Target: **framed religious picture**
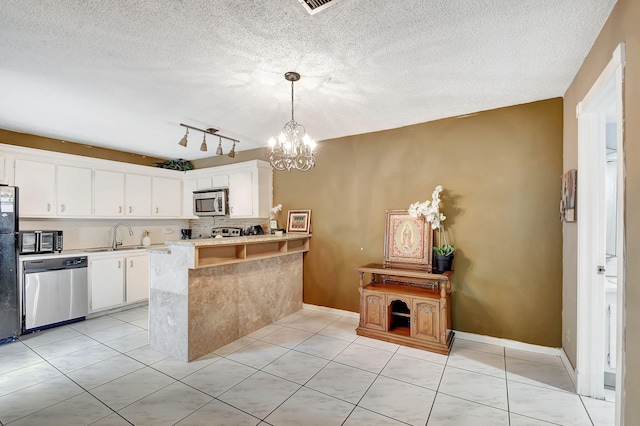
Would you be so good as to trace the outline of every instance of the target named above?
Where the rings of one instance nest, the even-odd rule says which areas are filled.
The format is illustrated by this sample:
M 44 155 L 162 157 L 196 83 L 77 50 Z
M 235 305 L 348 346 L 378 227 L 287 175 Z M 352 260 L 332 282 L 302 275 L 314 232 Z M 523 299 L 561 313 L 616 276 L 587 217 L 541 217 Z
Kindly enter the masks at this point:
M 287 233 L 300 233 L 309 234 L 310 230 L 311 210 L 289 210 L 288 213 L 287 229 Z
M 576 220 L 576 182 L 577 172 L 575 169 L 571 169 L 562 176 L 562 189 L 560 207 L 560 217 L 562 221 L 573 222 Z
M 389 267 L 420 270 L 430 272 L 432 271 L 433 230 L 425 220 L 423 216 L 417 217 L 413 217 L 409 215 L 407 210 L 386 210 L 385 230 L 384 253 L 384 266 Z

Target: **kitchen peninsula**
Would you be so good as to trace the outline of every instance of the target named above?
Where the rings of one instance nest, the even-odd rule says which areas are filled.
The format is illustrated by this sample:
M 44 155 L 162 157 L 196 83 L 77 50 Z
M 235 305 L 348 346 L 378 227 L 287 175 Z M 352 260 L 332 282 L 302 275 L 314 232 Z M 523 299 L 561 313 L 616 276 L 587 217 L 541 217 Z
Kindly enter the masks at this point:
M 303 253 L 309 250 L 310 235 L 289 234 L 281 236 L 264 235 L 230 238 L 213 238 L 167 242 L 168 249 L 150 251 L 149 343 L 151 348 L 186 362 L 196 359 L 208 353 L 302 308 Z

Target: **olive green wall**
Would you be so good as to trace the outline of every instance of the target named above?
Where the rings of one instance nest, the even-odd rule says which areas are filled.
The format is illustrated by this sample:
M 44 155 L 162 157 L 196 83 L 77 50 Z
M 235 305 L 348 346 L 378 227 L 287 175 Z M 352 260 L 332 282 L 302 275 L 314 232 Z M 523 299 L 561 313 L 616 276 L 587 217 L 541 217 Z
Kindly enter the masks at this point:
M 443 200 L 447 232 L 456 245 L 453 282 L 453 327 L 458 330 L 553 347 L 561 345 L 561 259 L 562 237 L 558 211 L 562 162 L 562 99 L 544 101 L 483 112 L 467 118 L 452 118 L 386 131 L 319 142 L 316 167 L 308 172 L 274 172 L 274 203 L 284 204 L 279 220 L 284 223 L 288 209 L 311 209 L 313 233 L 310 251 L 305 257 L 304 302 L 353 311 L 359 310 L 357 265 L 382 261 L 385 209 L 407 209 L 412 202 L 430 199 L 433 188 L 439 184 L 444 187 Z
M 575 113 L 577 103 L 581 101 L 611 59 L 612 54 L 619 43 L 626 42 L 626 64 L 624 74 L 624 151 L 626 175 L 625 182 L 625 268 L 626 282 L 625 303 L 626 328 L 623 334 L 623 346 L 626 351 L 624 393 L 627 397 L 623 407 L 624 425 L 636 425 L 640 416 L 640 405 L 634 403 L 640 393 L 640 335 L 635 328 L 640 321 L 640 263 L 636 260 L 640 258 L 640 205 L 640 123 L 640 29 L 640 2 L 636 0 L 619 0 L 575 78 L 564 97 L 564 171 L 578 166 L 578 125 Z M 577 261 L 577 223 L 563 225 L 564 238 L 563 317 L 563 348 L 575 366 L 576 351 L 577 285 L 576 269 Z
M 155 162 L 160 162 L 165 160 L 163 159 L 135 154 L 76 143 L 68 142 L 34 135 L 21 133 L 0 129 L 0 143 L 25 147 L 63 153 L 129 163 L 150 166 L 155 166 Z

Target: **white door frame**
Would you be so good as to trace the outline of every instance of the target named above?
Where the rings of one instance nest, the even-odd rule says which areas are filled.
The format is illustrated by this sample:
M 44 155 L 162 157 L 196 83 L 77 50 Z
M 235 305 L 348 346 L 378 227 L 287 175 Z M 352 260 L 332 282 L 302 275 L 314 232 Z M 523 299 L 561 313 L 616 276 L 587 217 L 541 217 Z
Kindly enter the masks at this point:
M 577 308 L 578 313 L 576 370 L 577 390 L 579 394 L 599 398 L 604 397 L 604 297 L 605 273 L 597 273 L 597 266 L 605 266 L 605 240 L 606 236 L 604 224 L 604 173 L 606 161 L 605 121 L 600 108 L 615 99 L 616 109 L 618 168 L 617 179 L 617 243 L 618 269 L 617 273 L 616 400 L 616 425 L 622 425 L 624 364 L 625 284 L 624 199 L 625 195 L 624 172 L 623 84 L 626 46 L 622 43 L 617 46 L 610 61 L 587 94 L 576 108 L 579 129 L 578 142 L 578 163 L 577 196 L 578 233 Z

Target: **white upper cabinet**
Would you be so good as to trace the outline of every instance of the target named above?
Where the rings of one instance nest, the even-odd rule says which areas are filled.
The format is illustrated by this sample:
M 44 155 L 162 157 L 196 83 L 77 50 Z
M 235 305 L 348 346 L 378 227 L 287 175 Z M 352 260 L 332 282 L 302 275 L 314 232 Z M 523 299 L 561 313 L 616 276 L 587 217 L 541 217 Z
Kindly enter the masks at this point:
M 197 190 L 197 179 L 193 178 L 185 178 L 182 183 L 183 187 L 182 188 L 182 217 L 195 217 L 193 210 L 193 191 Z
M 230 217 L 232 218 L 253 217 L 253 194 L 254 196 L 253 173 L 250 171 L 246 172 L 238 173 L 233 173 L 229 175 L 229 209 Z
M 94 170 L 93 190 L 94 196 L 94 215 L 102 217 L 120 217 L 124 215 L 124 203 L 125 197 L 124 193 L 125 177 L 123 173 L 103 170 Z
M 152 200 L 153 202 L 152 215 L 164 217 L 181 217 L 182 183 L 180 179 L 157 177 L 153 177 L 152 192 Z
M 229 185 L 229 175 L 227 174 L 222 174 L 220 175 L 213 175 L 212 178 L 212 188 L 221 188 L 228 187 Z
M 57 166 L 57 216 L 72 216 L 76 217 L 83 216 L 91 216 L 92 198 L 92 170 L 87 168 L 74 167 L 70 166 Z
M 183 172 L 146 166 L 13 146 L 0 143 L 0 182 L 19 187 L 20 215 L 32 218 L 58 217 L 62 218 L 85 217 L 106 218 L 193 218 L 193 191 L 217 188 L 229 188 L 229 210 L 231 218 L 268 218 L 273 202 L 272 169 L 267 161 L 255 160 Z
M 47 163 L 27 160 L 17 159 L 15 162 L 15 177 L 14 182 L 15 186 L 19 187 L 19 215 L 24 216 L 47 217 L 55 215 L 55 165 Z
M 190 192 L 194 186 L 198 190 L 228 187 L 229 191 L 229 218 L 268 218 L 273 199 L 272 169 L 269 163 L 259 160 L 252 160 L 244 162 L 204 169 L 199 169 L 186 172 L 185 185 L 189 184 Z M 192 195 L 189 193 L 189 213 L 192 212 Z M 187 204 L 186 194 L 183 200 L 184 210 Z
M 136 174 L 126 174 L 125 179 L 125 215 L 131 217 L 147 217 L 151 216 L 151 196 L 152 180 L 151 176 L 140 175 Z

